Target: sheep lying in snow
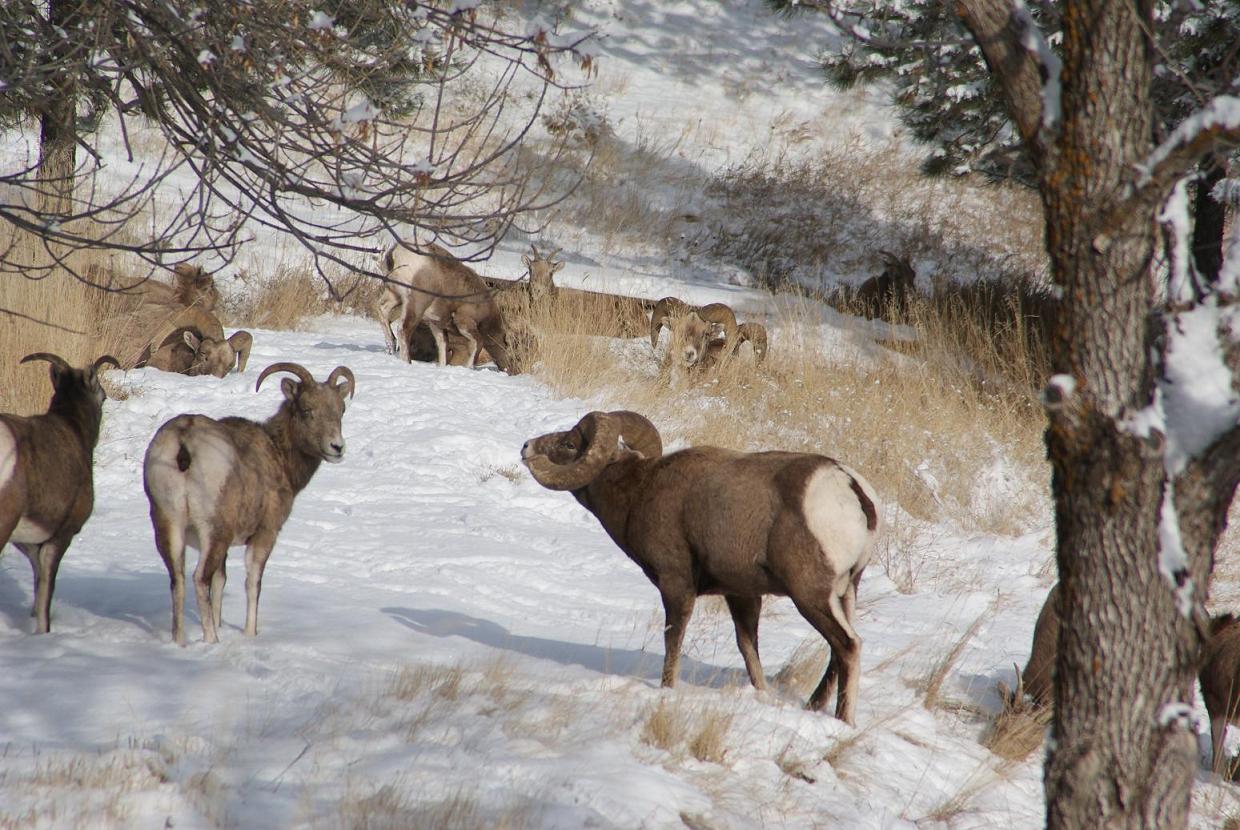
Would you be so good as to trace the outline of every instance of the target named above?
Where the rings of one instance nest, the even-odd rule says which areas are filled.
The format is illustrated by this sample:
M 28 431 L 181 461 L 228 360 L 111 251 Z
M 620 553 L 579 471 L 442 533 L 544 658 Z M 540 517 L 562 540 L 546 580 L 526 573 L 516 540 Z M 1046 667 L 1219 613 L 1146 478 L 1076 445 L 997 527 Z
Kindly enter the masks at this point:
M 218 642 L 227 550 L 232 545 L 246 544 L 246 635 L 257 635 L 257 607 L 264 567 L 297 494 L 307 485 L 323 460 L 335 464 L 343 459 L 345 444 L 340 429 L 346 398 L 352 396 L 356 384 L 351 370 L 340 365 L 320 384 L 303 367 L 294 363 L 277 363 L 265 368 L 256 381 L 256 392 L 269 375 L 283 371 L 297 376 L 280 382 L 284 399 L 276 413 L 262 423 L 234 416 L 218 419 L 186 413 L 163 423 L 149 444 L 144 461 L 144 488 L 148 498 L 156 544 L 171 578 L 174 641 L 183 645 L 184 552 L 187 545 L 201 552 L 194 574 L 194 585 L 205 643 Z
M 647 419 L 633 412 L 590 412 L 571 429 L 531 439 L 522 448 L 522 459 L 535 479 L 547 489 L 568 491 L 599 520 L 610 537 L 643 571 L 660 592 L 666 617 L 662 686 L 674 686 L 686 626 L 698 595 L 723 594 L 732 614 L 738 643 L 751 683 L 760 690 L 766 686 L 758 652 L 758 626 L 763 595 L 790 595 L 799 612 L 830 643 L 831 659 L 807 706 L 822 709 L 839 681 L 836 716 L 853 724 L 858 685 L 861 641 L 853 626 L 857 587 L 879 530 L 878 498 L 859 474 L 823 455 L 786 452 L 741 453 L 712 447 L 695 447 L 664 456 L 658 431 Z
M 138 362 L 137 366 L 148 366 L 164 371 L 184 374 L 189 376 L 210 375 L 221 378 L 231 371 L 244 372 L 252 345 L 252 337 L 247 331 L 239 331 L 226 338 L 204 334 L 197 328 L 180 328 L 168 335 L 156 350 Z
M 93 452 L 98 440 L 105 394 L 99 382 L 99 370 L 105 366 L 120 366 L 114 357 L 102 356 L 89 366 L 74 368 L 56 354 L 36 353 L 23 357 L 21 363 L 40 360 L 49 362 L 53 393 L 46 414 L 25 417 L 0 413 L 0 550 L 10 540 L 29 560 L 33 569 L 35 633 L 50 632 L 50 607 L 59 564 L 74 536 L 78 533 L 93 511 Z

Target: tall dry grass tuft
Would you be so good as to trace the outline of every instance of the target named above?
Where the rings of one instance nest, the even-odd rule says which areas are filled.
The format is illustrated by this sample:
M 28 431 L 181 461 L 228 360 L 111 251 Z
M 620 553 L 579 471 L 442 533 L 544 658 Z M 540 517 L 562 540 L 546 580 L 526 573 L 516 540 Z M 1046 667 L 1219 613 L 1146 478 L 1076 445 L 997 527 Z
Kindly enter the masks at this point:
M 1022 761 L 1041 746 L 1052 715 L 1052 707 L 1005 706 L 994 718 L 980 742 L 983 746 L 1003 759 L 1010 761 Z
M 922 693 L 924 707 L 929 710 L 947 707 L 947 702 L 941 693 L 944 682 L 955 666 L 967 645 L 976 635 L 981 626 L 991 612 L 988 610 L 976 618 L 954 643 L 933 662 L 926 674 L 913 685 Z
M 930 361 L 877 347 L 863 328 L 844 334 L 825 324 L 822 305 L 807 299 L 786 303 L 769 326 L 772 344 L 766 362 L 758 367 L 746 353 L 708 372 L 676 372 L 660 362 L 644 338 L 622 339 L 595 336 L 604 324 L 594 316 L 587 319 L 552 306 L 529 310 L 527 345 L 519 354 L 526 369 L 564 395 L 585 398 L 601 409 L 624 408 L 642 412 L 664 431 L 666 439 L 745 450 L 778 449 L 819 452 L 837 458 L 864 473 L 886 501 L 923 520 L 953 519 L 977 531 L 1011 533 L 1044 514 L 1039 484 L 1043 477 L 1042 415 L 1028 394 L 991 393 L 976 386 L 961 361 Z M 937 335 L 929 328 L 923 336 L 930 343 Z
M 21 414 L 33 414 L 45 411 L 51 392 L 46 363 L 19 365 L 18 361 L 27 354 L 43 351 L 56 353 L 73 365 L 82 365 L 107 352 L 110 341 L 102 325 L 121 301 L 116 294 L 91 285 L 73 275 L 110 273 L 115 265 L 113 257 L 100 252 L 74 251 L 60 255 L 68 267 L 36 281 L 19 271 L 0 270 L 0 411 Z M 3 244 L 14 246 L 7 254 L 13 261 L 50 264 L 56 258 L 41 239 L 15 231 Z
M 362 316 L 369 316 L 382 288 L 378 281 L 360 274 L 342 275 L 332 280 L 340 299 L 333 299 L 322 279 L 311 268 L 280 265 L 273 275 L 261 279 L 244 272 L 238 275 L 245 288 L 222 301 L 220 312 L 225 323 L 232 326 L 286 330 L 299 329 L 307 319 L 329 313 L 350 313 Z

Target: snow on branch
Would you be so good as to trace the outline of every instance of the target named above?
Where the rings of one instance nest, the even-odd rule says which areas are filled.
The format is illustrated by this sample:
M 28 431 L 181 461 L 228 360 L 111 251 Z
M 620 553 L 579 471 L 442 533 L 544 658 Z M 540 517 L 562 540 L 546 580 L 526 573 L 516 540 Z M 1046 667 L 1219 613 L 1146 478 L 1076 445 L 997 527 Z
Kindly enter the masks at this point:
M 1141 175 L 1137 183 L 1137 188 L 1160 187 L 1177 179 L 1205 153 L 1218 143 L 1229 144 L 1240 143 L 1240 98 L 1233 96 L 1219 96 L 1212 100 L 1206 107 L 1185 119 L 1151 155 L 1141 169 Z
M 1042 116 L 1041 121 L 1043 130 L 1051 130 L 1060 122 L 1062 113 L 1061 94 L 1061 75 L 1062 61 L 1050 46 L 1023 0 L 1013 0 L 1013 18 L 1019 28 L 1020 40 L 1023 47 L 1037 59 L 1043 79 L 1042 92 Z

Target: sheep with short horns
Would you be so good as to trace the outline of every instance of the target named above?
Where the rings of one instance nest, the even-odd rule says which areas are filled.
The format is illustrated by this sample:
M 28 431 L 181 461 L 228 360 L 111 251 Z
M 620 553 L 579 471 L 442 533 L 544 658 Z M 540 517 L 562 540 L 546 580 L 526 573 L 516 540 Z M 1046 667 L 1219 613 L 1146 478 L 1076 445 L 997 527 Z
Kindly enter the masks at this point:
M 281 380 L 282 403 L 276 413 L 262 423 L 235 416 L 217 419 L 195 414 L 178 415 L 161 426 L 150 443 L 144 461 L 144 488 L 148 498 L 156 545 L 171 578 L 174 641 L 183 645 L 184 553 L 187 545 L 200 551 L 193 584 L 205 642 L 218 643 L 227 551 L 231 545 L 246 545 L 246 635 L 257 635 L 257 608 L 263 572 L 280 530 L 291 511 L 295 496 L 307 485 L 322 461 L 341 462 L 346 446 L 340 429 L 346 400 L 355 390 L 354 374 L 345 366 L 337 366 L 321 384 L 300 364 L 283 362 L 270 365 L 257 377 L 256 392 L 268 376 L 284 371 L 296 377 Z
M 0 550 L 10 541 L 27 557 L 33 569 L 35 634 L 50 632 L 50 609 L 59 565 L 69 545 L 93 511 L 93 453 L 99 437 L 105 393 L 98 378 L 102 367 L 120 365 L 112 355 L 102 356 L 90 365 L 76 369 L 56 354 L 36 353 L 24 356 L 20 362 L 43 361 L 49 362 L 53 394 L 46 413 L 34 416 L 0 415 Z
M 660 592 L 666 617 L 662 686 L 674 686 L 685 629 L 698 595 L 723 595 L 733 617 L 737 642 L 753 686 L 766 688 L 758 651 L 758 626 L 763 595 L 790 596 L 799 612 L 830 643 L 831 660 L 807 707 L 823 709 L 839 681 L 836 717 L 853 724 L 859 679 L 861 641 L 854 624 L 857 587 L 879 531 L 878 500 L 867 482 L 856 472 L 826 456 L 805 453 L 775 452 L 742 453 L 713 447 L 694 447 L 663 456 L 661 437 L 652 423 L 636 412 L 590 412 L 571 429 L 531 439 L 522 448 L 523 461 L 537 482 L 550 489 L 568 491 L 597 518 L 610 537 L 643 571 Z

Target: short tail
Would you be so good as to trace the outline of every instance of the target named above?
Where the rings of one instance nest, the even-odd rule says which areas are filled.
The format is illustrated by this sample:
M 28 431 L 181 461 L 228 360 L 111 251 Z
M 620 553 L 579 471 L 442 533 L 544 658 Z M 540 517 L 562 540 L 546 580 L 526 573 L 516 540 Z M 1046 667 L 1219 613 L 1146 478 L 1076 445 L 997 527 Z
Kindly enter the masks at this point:
M 192 457 L 183 440 L 180 440 L 179 447 L 176 457 L 177 468 L 183 473 L 188 470 L 192 461 Z

